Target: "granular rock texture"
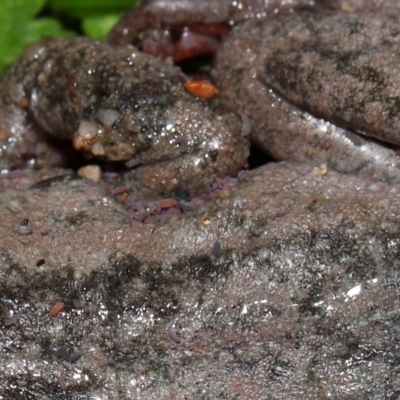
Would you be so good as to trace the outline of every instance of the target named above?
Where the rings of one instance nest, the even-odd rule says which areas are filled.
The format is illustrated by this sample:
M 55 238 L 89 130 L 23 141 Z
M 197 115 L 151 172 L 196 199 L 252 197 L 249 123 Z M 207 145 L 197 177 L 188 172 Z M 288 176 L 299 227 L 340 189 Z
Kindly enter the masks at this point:
M 265 24 L 263 48 L 264 48 L 265 78 L 271 87 L 276 90 L 286 99 L 318 116 L 342 126 L 377 137 L 385 141 L 400 144 L 400 138 L 398 133 L 399 117 L 399 91 L 400 75 L 398 67 L 398 44 L 400 40 L 398 18 L 394 16 L 369 14 L 364 15 L 338 14 L 295 14 L 277 19 L 272 24 Z
M 0 169 L 22 168 L 33 164 L 37 166 L 52 165 L 51 157 L 55 158 L 56 165 L 70 166 L 77 154 L 65 155 L 65 148 L 55 150 L 49 137 L 54 141 L 65 140 L 72 143 L 75 150 L 81 151 L 91 158 L 96 157 L 116 162 L 129 161 L 141 167 L 127 171 L 127 179 L 139 197 L 151 199 L 170 196 L 193 197 L 199 194 L 218 177 L 235 176 L 245 163 L 248 156 L 248 140 L 241 135 L 242 123 L 239 116 L 215 102 L 206 102 L 194 97 L 185 91 L 183 84 L 187 78 L 178 68 L 164 63 L 129 46 L 115 47 L 85 38 L 43 39 L 26 50 L 23 56 L 0 77 Z
M 204 196 L 182 202 L 165 198 L 156 203 L 161 215 L 152 215 L 151 206 L 135 196 L 141 188 L 151 193 L 150 180 L 163 195 L 161 174 L 185 165 L 177 161 L 190 149 L 188 140 L 172 132 L 172 158 L 159 155 L 155 181 L 146 178 L 145 158 L 127 160 L 134 176 L 122 182 L 118 173 L 106 169 L 97 183 L 76 177 L 71 169 L 45 169 L 53 164 L 48 160 L 51 141 L 34 128 L 25 142 L 32 116 L 48 125 L 57 114 L 47 113 L 48 105 L 59 106 L 44 94 L 43 119 L 35 108 L 39 88 L 46 92 L 59 78 L 70 107 L 83 106 L 76 98 L 76 84 L 97 76 L 92 88 L 104 87 L 102 78 L 84 67 L 80 74 L 59 74 L 51 68 L 58 63 L 69 72 L 80 46 L 89 46 L 93 66 L 97 66 L 95 47 L 105 52 L 100 66 L 121 65 L 130 70 L 134 49 L 113 49 L 107 45 L 74 39 L 74 50 L 64 40 L 48 42 L 49 47 L 28 49 L 23 68 L 11 79 L 3 78 L 4 89 L 0 118 L 12 124 L 10 132 L 3 130 L 3 140 L 12 145 L 3 155 L 20 168 L 32 152 L 50 163 L 35 164 L 43 170 L 2 170 L 0 182 L 0 400 L 169 399 L 400 399 L 400 283 L 400 175 L 398 149 L 356 134 L 361 132 L 398 144 L 396 88 L 398 25 L 394 16 L 360 16 L 346 14 L 294 15 L 271 21 L 248 21 L 234 28 L 216 55 L 215 76 L 218 92 L 226 105 L 240 113 L 231 121 L 227 113 L 217 121 L 236 125 L 242 157 L 247 156 L 244 134 L 276 159 L 290 162 L 269 164 L 221 181 Z M 100 89 L 105 104 L 96 110 L 91 94 L 67 136 L 73 136 L 75 149 L 80 149 L 80 140 L 93 134 L 93 123 L 104 123 L 102 134 L 121 117 L 118 105 Z M 179 81 L 179 92 L 185 79 L 176 68 L 134 53 L 150 69 L 150 83 L 165 82 L 168 96 L 173 94 L 165 78 Z M 331 7 L 345 11 L 363 8 L 365 1 L 329 1 Z M 368 10 L 389 12 L 399 1 L 372 1 Z M 48 51 L 61 45 L 69 48 L 70 58 L 58 51 L 56 64 Z M 204 168 L 195 164 L 198 175 L 188 175 L 186 180 L 198 185 Z M 98 141 L 90 149 L 95 156 L 104 150 Z M 40 124 L 43 130 L 59 135 L 64 125 L 51 130 Z M 118 79 L 116 88 L 125 93 L 124 79 Z M 229 165 L 234 152 L 229 145 L 226 160 Z M 320 93 L 334 91 L 334 97 L 319 98 Z M 205 141 L 203 154 L 215 150 Z M 202 123 L 215 122 L 211 108 L 209 116 Z M 159 96 L 156 111 L 166 105 Z M 141 4 L 162 4 L 166 2 L 149 0 Z M 189 99 L 196 109 L 201 100 Z M 358 48 L 342 52 L 352 43 Z M 41 64 L 30 63 L 29 54 Z M 372 48 L 379 57 L 370 57 Z
M 342 175 L 329 171 L 324 175 L 309 167 L 286 164 L 271 164 L 252 172 L 224 197 L 208 202 L 196 210 L 154 225 L 132 221 L 121 206 L 108 196 L 101 186 L 66 174 L 34 183 L 27 191 L 8 183 L 8 190 L 0 194 L 0 278 L 2 283 L 0 297 L 0 399 L 262 399 L 397 399 L 400 393 L 399 360 L 399 315 L 400 187 Z
M 326 164 L 330 170 L 367 177 L 386 182 L 400 183 L 400 173 L 396 148 L 392 148 L 359 133 L 377 136 L 383 141 L 398 142 L 396 86 L 399 76 L 398 62 L 392 62 L 397 55 L 398 25 L 393 17 L 379 15 L 335 14 L 304 14 L 298 13 L 280 17 L 272 21 L 248 21 L 235 27 L 220 48 L 216 57 L 217 81 L 220 96 L 230 108 L 242 110 L 251 120 L 251 140 L 276 160 L 288 160 L 316 166 Z M 334 121 L 342 122 L 341 126 L 335 125 Z M 352 34 L 355 25 L 358 33 Z

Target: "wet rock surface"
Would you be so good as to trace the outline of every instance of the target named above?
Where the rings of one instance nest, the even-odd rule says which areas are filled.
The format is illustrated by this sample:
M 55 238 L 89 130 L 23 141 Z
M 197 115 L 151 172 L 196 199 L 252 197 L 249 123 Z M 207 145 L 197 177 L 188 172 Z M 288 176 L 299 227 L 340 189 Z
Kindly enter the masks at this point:
M 153 219 L 136 221 L 133 214 L 147 205 L 127 196 L 127 185 L 135 193 L 134 184 L 111 173 L 98 183 L 76 177 L 72 169 L 16 170 L 0 175 L 0 399 L 329 399 L 396 399 L 400 397 L 399 356 L 399 329 L 400 176 L 397 150 L 366 139 L 313 115 L 312 104 L 306 112 L 277 94 L 284 91 L 285 80 L 268 81 L 264 52 L 259 52 L 263 30 L 280 29 L 277 37 L 284 45 L 287 35 L 281 30 L 288 25 L 266 27 L 260 22 L 249 21 L 234 29 L 217 56 L 217 88 L 230 107 L 241 112 L 243 121 L 251 118 L 252 140 L 277 159 L 289 159 L 291 163 L 272 163 L 239 176 L 236 183 L 220 181 L 221 190 L 193 205 L 187 202 L 180 215 L 172 215 L 171 199 L 160 200 L 169 206 L 168 220 Z M 30 142 L 23 141 L 31 122 L 24 93 L 17 84 L 14 92 L 3 92 L 13 113 L 0 110 L 0 119 L 10 118 L 21 154 L 35 152 L 47 160 L 48 142 L 33 128 Z M 109 103 L 90 123 L 109 123 L 118 117 Z M 363 0 L 330 2 L 333 8 L 349 11 L 366 4 Z M 393 1 L 370 3 L 373 11 L 395 7 Z M 51 81 L 46 75 L 53 63 L 45 65 L 39 84 Z M 66 79 L 69 95 L 75 97 L 75 81 Z M 166 74 L 175 79 L 179 71 L 166 66 Z M 78 123 L 82 138 L 92 130 Z M 147 180 L 133 179 L 140 189 Z M 24 87 L 35 93 L 35 83 Z M 50 123 L 43 106 L 44 123 Z M 153 70 L 152 79 L 162 79 Z M 357 131 L 358 122 L 348 126 Z M 297 92 L 284 93 L 288 99 Z M 354 16 L 341 16 L 347 22 Z M 9 140 L 2 129 L 2 140 Z M 130 159 L 134 168 L 138 160 Z
M 375 12 L 391 14 L 399 14 L 400 4 L 399 0 L 321 0 L 321 4 L 327 7 L 332 9 L 337 10 L 348 12 Z
M 212 101 L 206 102 L 194 97 L 185 91 L 183 84 L 187 78 L 175 67 L 138 51 L 131 46 L 115 47 L 85 38 L 69 38 L 65 39 L 43 39 L 26 50 L 24 56 L 3 74 L 0 80 L 1 93 L 0 100 L 0 134 L 0 168 L 24 168 L 24 162 L 49 165 L 49 139 L 41 138 L 45 133 L 53 136 L 53 140 L 68 140 L 73 143 L 74 149 L 85 153 L 91 158 L 96 157 L 113 161 L 135 160 L 137 167 L 126 173 L 126 180 L 139 197 L 151 199 L 170 196 L 191 197 L 199 194 L 218 177 L 236 175 L 245 163 L 248 156 L 248 140 L 241 135 L 242 123 L 239 116 Z
M 398 132 L 399 98 L 398 43 L 400 39 L 398 17 L 372 14 L 358 15 L 347 13 L 339 14 L 293 14 L 268 24 L 263 32 L 265 39 L 265 78 L 270 86 L 291 102 L 317 116 L 336 123 L 337 125 L 380 138 L 384 141 L 400 144 L 400 136 Z M 346 42 L 341 40 L 346 36 Z
M 340 128 L 331 121 L 341 117 L 339 112 L 331 120 L 319 118 L 321 114 L 309 112 L 303 107 L 313 100 L 317 107 L 326 109 L 324 101 L 334 103 L 333 97 L 327 100 L 321 87 L 326 84 L 327 90 L 342 90 L 341 101 L 354 108 L 349 108 L 349 118 L 358 118 L 357 101 L 372 109 L 382 107 L 378 97 L 373 101 L 368 92 L 372 85 L 388 95 L 386 99 L 388 106 L 382 114 L 366 113 L 362 117 L 369 118 L 371 130 L 375 123 L 383 128 L 378 132 L 382 140 L 396 140 L 390 135 L 397 134 L 397 129 L 384 131 L 385 120 L 390 120 L 389 103 L 397 107 L 394 82 L 398 74 L 397 66 L 381 70 L 393 75 L 393 82 L 389 78 L 387 84 L 380 85 L 376 76 L 360 78 L 358 88 L 353 91 L 353 96 L 349 96 L 349 87 L 344 76 L 329 74 L 326 68 L 315 60 L 304 65 L 297 64 L 303 78 L 298 80 L 298 86 L 284 80 L 285 71 L 290 68 L 295 52 L 301 58 L 307 58 L 307 53 L 302 49 L 315 47 L 315 53 L 324 49 L 332 55 L 332 68 L 346 65 L 351 71 L 353 59 L 351 55 L 346 62 L 339 55 L 346 47 L 351 35 L 344 35 L 345 41 L 339 40 L 339 32 L 330 36 L 331 42 L 323 45 L 318 33 L 306 35 L 308 20 L 311 31 L 315 21 L 320 21 L 321 28 L 336 19 L 343 24 L 342 31 L 349 32 L 354 24 L 364 31 L 358 38 L 364 45 L 370 44 L 370 53 L 363 59 L 370 66 L 362 71 L 373 71 L 376 61 L 374 52 L 381 48 L 382 54 L 376 57 L 382 61 L 395 56 L 392 51 L 386 51 L 378 46 L 372 48 L 371 41 L 379 43 L 384 37 L 395 47 L 396 35 L 381 35 L 384 31 L 364 29 L 363 18 L 372 23 L 374 17 L 362 17 L 349 14 L 305 14 L 282 16 L 268 24 L 258 21 L 248 21 L 234 28 L 216 56 L 217 84 L 221 96 L 229 107 L 242 110 L 250 118 L 252 128 L 251 137 L 254 142 L 277 160 L 290 160 L 317 166 L 327 164 L 328 168 L 341 172 L 355 174 L 389 182 L 400 183 L 400 171 L 398 167 L 397 149 L 354 133 L 364 132 L 361 124 L 353 123 L 350 130 L 345 123 Z M 317 75 L 324 76 L 324 83 L 317 87 L 308 86 L 309 96 L 304 89 L 302 108 L 286 98 L 295 96 L 298 88 L 307 86 Z M 276 75 L 282 74 L 282 81 L 287 87 L 283 97 L 278 91 L 283 87 L 269 76 L 266 66 L 276 63 Z M 392 17 L 377 17 L 376 23 L 380 25 L 385 20 L 389 26 L 393 21 Z M 388 94 L 388 88 L 392 89 L 392 94 Z M 237 54 L 244 54 L 238 60 Z M 352 73 L 356 74 L 355 65 Z M 314 78 L 307 79 L 308 74 Z M 334 106 L 340 108 L 339 103 Z
M 196 210 L 156 225 L 137 223 L 97 184 L 69 176 L 41 181 L 28 190 L 9 190 L 0 194 L 1 278 L 0 315 L 2 319 L 0 331 L 0 391 L 2 398 L 33 399 L 210 398 L 299 398 L 304 399 L 397 398 L 400 392 L 398 365 L 399 311 L 398 281 L 400 187 L 342 175 L 329 171 L 324 175 L 309 167 L 284 164 L 269 165 L 252 172 L 231 191 L 229 196 L 211 201 Z M 56 315 L 53 306 L 64 303 Z

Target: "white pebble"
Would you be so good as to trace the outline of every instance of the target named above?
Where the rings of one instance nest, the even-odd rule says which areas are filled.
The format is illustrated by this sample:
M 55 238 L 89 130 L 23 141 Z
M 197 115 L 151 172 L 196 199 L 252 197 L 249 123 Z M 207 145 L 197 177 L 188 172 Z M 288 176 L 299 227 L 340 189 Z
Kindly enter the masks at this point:
M 100 121 L 106 126 L 112 126 L 119 116 L 119 114 L 117 111 L 109 109 L 100 109 L 97 115 Z
M 79 135 L 80 136 L 85 139 L 89 140 L 94 138 L 98 134 L 98 130 L 95 124 L 91 122 L 87 121 L 81 121 L 81 122 L 78 129 Z

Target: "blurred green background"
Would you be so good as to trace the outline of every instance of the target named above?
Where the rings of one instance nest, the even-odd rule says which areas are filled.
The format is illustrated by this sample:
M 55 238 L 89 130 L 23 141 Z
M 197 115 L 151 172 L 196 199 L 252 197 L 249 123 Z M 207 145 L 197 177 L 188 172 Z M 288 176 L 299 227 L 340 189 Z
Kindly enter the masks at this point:
M 25 47 L 44 36 L 70 36 L 81 34 L 100 40 L 104 39 L 109 30 L 126 10 L 134 4 L 136 0 L 0 0 L 0 71 L 8 64 L 12 63 L 22 52 Z

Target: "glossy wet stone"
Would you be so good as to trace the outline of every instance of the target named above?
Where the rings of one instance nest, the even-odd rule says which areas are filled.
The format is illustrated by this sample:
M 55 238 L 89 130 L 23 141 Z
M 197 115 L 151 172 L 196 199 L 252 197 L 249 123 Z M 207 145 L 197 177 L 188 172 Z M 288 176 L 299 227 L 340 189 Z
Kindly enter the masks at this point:
M 270 164 L 249 173 L 221 196 L 166 221 L 146 225 L 133 219 L 105 186 L 76 178 L 67 170 L 48 171 L 18 170 L 0 176 L 0 297 L 0 396 L 17 399 L 36 398 L 44 399 L 197 398 L 345 399 L 358 398 L 396 399 L 400 394 L 398 370 L 399 304 L 399 178 L 395 152 L 298 109 L 267 88 L 262 75 L 265 65 L 257 55 L 261 26 L 250 22 L 246 30 L 234 30 L 218 61 L 219 70 L 232 69 L 231 81 L 220 74 L 220 89 L 235 108 L 252 117 L 253 139 L 280 158 L 291 158 L 310 165 Z M 100 122 L 113 120 L 115 116 L 108 108 L 100 115 Z M 29 220 L 30 235 L 21 235 L 16 228 L 26 225 Z M 59 302 L 65 306 L 57 315 L 48 315 Z M 337 174 L 334 169 L 361 176 Z M 238 61 L 230 57 L 234 53 L 243 55 Z M 91 130 L 81 127 L 85 137 Z M 74 81 L 69 89 L 74 94 Z
M 340 126 L 396 144 L 400 144 L 400 135 L 398 129 L 400 118 L 400 70 L 399 66 L 400 56 L 398 49 L 400 40 L 399 24 L 398 17 L 372 14 L 359 15 L 347 13 L 339 14 L 293 14 L 265 25 L 262 57 L 264 61 L 265 72 L 263 76 L 267 84 L 292 103 L 316 116 L 335 123 Z
M 138 51 L 131 46 L 116 47 L 84 38 L 44 40 L 27 49 L 24 56 L 2 76 L 0 84 L 1 89 L 0 128 L 5 135 L 1 148 L 0 163 L 2 168 L 15 168 L 20 162 L 23 167 L 23 159 L 46 164 L 49 139 L 44 139 L 44 135 L 52 136 L 54 141 L 71 141 L 75 150 L 84 152 L 88 158 L 98 158 L 120 163 L 135 159 L 136 167 L 126 176 L 135 188 L 135 194 L 142 198 L 156 198 L 174 195 L 183 198 L 192 197 L 200 193 L 218 177 L 235 176 L 245 163 L 248 155 L 248 141 L 242 134 L 242 122 L 240 116 L 212 101 L 195 98 L 186 92 L 183 87 L 186 78 L 179 69 Z
M 398 0 L 321 0 L 320 3 L 329 8 L 346 12 L 373 12 L 378 13 L 397 14 L 398 16 L 400 9 L 400 4 Z
M 109 399 L 144 397 L 150 399 L 171 396 L 178 399 L 199 397 L 260 398 L 268 393 L 271 398 L 383 398 L 397 395 L 400 388 L 396 369 L 398 328 L 399 186 L 388 186 L 329 172 L 322 177 L 309 167 L 270 164 L 245 178 L 227 198 L 214 200 L 195 211 L 171 221 L 151 226 L 126 220 L 123 209 L 96 186 L 81 180 L 54 182 L 45 187 L 24 192 L 11 190 L 0 194 L 0 216 L 2 293 L 0 297 L 1 329 L 0 388 L 6 397 L 21 398 L 28 393 L 31 397 L 84 399 L 90 397 Z M 34 234 L 19 237 L 12 229 L 23 213 L 29 218 Z M 64 302 L 64 309 L 53 318 L 48 314 L 56 302 Z M 220 257 L 214 257 L 215 242 L 220 243 Z M 14 313 L 19 313 L 16 323 L 7 324 Z M 68 357 L 75 354 L 82 356 L 72 364 Z M 60 356 L 59 348 L 65 348 L 68 360 Z M 259 236 L 250 234 L 256 229 L 263 231 Z M 179 338 L 180 343 L 171 339 L 171 332 Z M 49 231 L 46 237 L 39 234 L 45 229 Z M 45 259 L 45 264 L 37 265 L 38 259 Z
M 216 57 L 217 81 L 221 96 L 229 107 L 241 109 L 250 119 L 252 128 L 251 139 L 265 151 L 277 160 L 292 160 L 317 166 L 325 164 L 332 169 L 348 174 L 354 174 L 388 182 L 400 182 L 400 171 L 398 167 L 398 159 L 396 150 L 382 144 L 355 134 L 350 130 L 338 127 L 333 123 L 313 115 L 288 101 L 274 90 L 274 84 L 266 72 L 266 64 L 274 62 L 267 58 L 274 52 L 270 48 L 275 48 L 271 35 L 280 31 L 282 37 L 276 36 L 276 42 L 291 43 L 289 30 L 284 30 L 285 22 L 295 21 L 302 22 L 314 19 L 335 18 L 331 16 L 313 16 L 308 14 L 294 15 L 281 17 L 268 23 L 250 21 L 236 27 L 221 47 Z M 307 97 L 304 92 L 303 103 L 313 96 L 318 99 L 319 91 Z M 302 56 L 301 50 L 293 48 L 293 53 Z M 346 85 L 341 86 L 339 79 L 336 86 L 346 91 Z M 359 97 L 363 98 L 363 92 L 360 85 Z M 299 79 L 299 86 L 307 84 Z M 347 38 L 343 35 L 343 43 L 347 43 Z M 236 58 L 238 53 L 243 55 L 240 59 Z M 385 92 L 386 85 L 379 88 Z M 325 102 L 321 97 L 321 106 Z M 284 72 L 285 65 L 281 65 Z M 353 20 L 357 17 L 350 16 Z
M 248 19 L 256 19 L 273 16 L 277 14 L 303 9 L 326 8 L 326 4 L 322 5 L 323 1 L 316 0 L 249 0 L 245 1 L 223 0 L 210 0 L 199 2 L 183 0 L 176 0 L 167 2 L 160 0 L 144 0 L 129 10 L 110 32 L 107 39 L 109 43 L 123 45 L 140 43 L 145 45 L 146 37 L 151 41 L 150 47 L 154 46 L 159 39 L 164 45 L 158 49 L 164 57 L 173 54 L 168 47 L 174 47 L 172 42 L 177 41 L 176 34 L 183 35 L 185 43 L 191 43 L 189 38 L 192 33 L 198 33 L 207 32 L 207 28 L 199 29 L 202 25 L 214 24 L 211 33 L 215 28 L 215 24 L 225 24 L 230 26 Z M 339 9 L 340 4 L 334 4 Z M 221 31 L 219 26 L 217 31 Z M 171 28 L 173 32 L 168 32 Z

